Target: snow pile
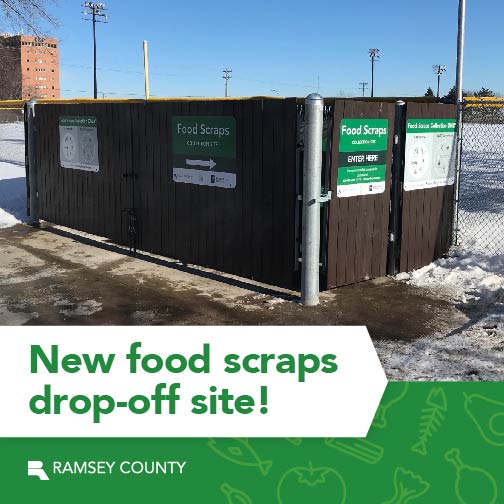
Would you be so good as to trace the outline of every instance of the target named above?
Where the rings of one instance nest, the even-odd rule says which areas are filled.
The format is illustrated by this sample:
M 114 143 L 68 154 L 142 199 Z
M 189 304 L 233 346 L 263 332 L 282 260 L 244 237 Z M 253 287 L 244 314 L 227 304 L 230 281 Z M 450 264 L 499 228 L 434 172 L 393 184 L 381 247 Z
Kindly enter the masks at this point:
M 472 253 L 462 250 L 455 250 L 448 258 L 439 260 L 425 267 L 410 273 L 402 273 L 396 276 L 396 280 L 403 281 L 427 290 L 436 296 L 450 300 L 465 317 L 466 322 L 448 334 L 436 333 L 413 342 L 405 341 L 384 341 L 374 343 L 390 379 L 405 380 L 504 380 L 504 374 L 502 365 L 504 346 L 504 255 L 492 256 Z
M 6 124 L 0 124 L 0 228 L 8 227 L 12 226 L 21 221 L 26 220 L 26 185 L 24 159 L 25 154 L 24 141 L 24 127 L 23 123 L 8 123 Z
M 488 324 L 472 325 L 470 320 L 464 327 L 449 334 L 437 334 L 411 342 L 399 341 L 380 341 L 374 342 L 377 351 L 388 378 L 392 380 L 455 381 L 504 381 L 504 375 L 502 363 L 503 341 L 504 330 L 502 324 Z M 501 321 L 504 312 L 500 311 Z
M 409 273 L 402 273 L 396 276 L 396 280 L 404 280 L 413 285 L 433 291 L 439 296 L 446 298 L 452 301 L 466 304 L 472 301 L 492 302 L 497 298 L 504 288 L 504 255 L 488 256 L 481 254 L 475 254 L 462 250 L 455 250 L 449 258 L 440 259 L 429 265 Z

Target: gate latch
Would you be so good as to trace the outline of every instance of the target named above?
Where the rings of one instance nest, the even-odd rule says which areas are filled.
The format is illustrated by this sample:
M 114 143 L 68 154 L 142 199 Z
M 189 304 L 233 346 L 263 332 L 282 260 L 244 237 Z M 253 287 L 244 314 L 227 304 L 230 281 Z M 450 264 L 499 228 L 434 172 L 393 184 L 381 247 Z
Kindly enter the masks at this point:
M 329 202 L 332 198 L 332 191 L 328 191 L 327 193 L 322 193 L 318 199 L 317 200 L 318 203 L 325 203 Z M 298 201 L 303 201 L 303 197 L 301 193 L 298 197 L 297 196 Z
M 329 202 L 332 198 L 332 191 L 327 191 L 326 193 L 322 193 L 318 201 L 320 203 L 325 203 Z

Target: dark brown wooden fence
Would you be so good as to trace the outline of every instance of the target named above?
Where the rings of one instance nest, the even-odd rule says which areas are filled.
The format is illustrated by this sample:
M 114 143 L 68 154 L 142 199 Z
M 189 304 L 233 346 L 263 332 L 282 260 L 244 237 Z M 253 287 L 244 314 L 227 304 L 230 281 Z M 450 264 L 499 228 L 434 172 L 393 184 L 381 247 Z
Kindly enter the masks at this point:
M 109 238 L 123 244 L 128 243 L 128 208 L 134 208 L 137 216 L 137 243 L 139 248 L 203 266 L 285 287 L 296 288 L 294 248 L 296 193 L 295 157 L 296 153 L 296 99 L 252 99 L 248 100 L 196 101 L 172 101 L 137 103 L 46 104 L 37 107 L 36 124 L 39 133 L 37 148 L 39 168 L 40 217 L 45 220 Z M 236 188 L 228 189 L 172 182 L 172 116 L 233 116 L 236 121 Z M 59 163 L 59 116 L 97 116 L 100 169 L 98 173 L 62 168 Z
M 81 104 L 79 105 L 50 105 L 36 106 L 36 116 L 39 201 L 39 210 L 41 218 L 51 222 L 109 238 L 118 243 L 127 243 L 127 216 L 122 210 L 132 205 L 132 191 L 122 174 L 132 170 L 131 125 L 131 108 L 139 105 L 127 104 L 106 104 L 98 105 Z M 98 133 L 100 168 L 100 173 L 90 173 L 85 171 L 61 168 L 60 163 L 59 138 L 59 117 L 66 115 L 96 116 L 98 120 Z
M 394 103 L 371 102 L 348 100 L 336 100 L 334 107 L 333 138 L 333 149 L 330 188 L 334 195 L 329 204 L 327 289 L 332 288 L 386 275 L 387 248 L 389 216 L 391 155 L 393 137 Z M 381 118 L 388 119 L 388 145 L 386 163 L 386 183 L 385 192 L 379 194 L 337 198 L 338 159 L 340 136 L 340 123 L 343 118 Z
M 48 221 L 109 238 L 115 243 L 128 244 L 131 239 L 128 209 L 136 215 L 136 239 L 138 248 L 221 271 L 287 288 L 299 289 L 298 236 L 300 221 L 298 196 L 301 174 L 297 174 L 297 133 L 299 116 L 296 99 L 257 99 L 240 100 L 190 100 L 64 103 L 45 103 L 36 106 L 39 216 Z M 333 105 L 332 140 L 328 145 L 329 185 L 333 193 L 323 225 L 322 262 L 327 263 L 322 285 L 331 288 L 386 275 L 390 204 L 390 190 L 395 106 L 389 101 L 336 100 Z M 233 116 L 236 123 L 236 187 L 231 189 L 173 182 L 174 155 L 172 141 L 172 120 L 173 116 Z M 448 251 L 452 218 L 453 186 L 402 192 L 401 207 L 402 225 L 400 271 L 408 271 L 428 264 Z M 337 186 L 341 122 L 342 118 L 385 119 L 389 122 L 386 155 L 385 191 L 381 193 L 337 198 Z M 97 173 L 60 167 L 59 120 L 61 116 L 96 116 L 100 167 Z M 455 107 L 430 103 L 407 103 L 407 118 L 455 118 Z
M 451 242 L 451 230 L 453 215 L 454 185 L 407 191 L 403 191 L 402 210 L 402 228 L 400 262 L 400 271 L 411 271 L 429 264 L 447 253 Z M 456 107 L 452 105 L 447 105 L 427 103 L 407 103 L 406 119 L 415 118 L 456 118 Z

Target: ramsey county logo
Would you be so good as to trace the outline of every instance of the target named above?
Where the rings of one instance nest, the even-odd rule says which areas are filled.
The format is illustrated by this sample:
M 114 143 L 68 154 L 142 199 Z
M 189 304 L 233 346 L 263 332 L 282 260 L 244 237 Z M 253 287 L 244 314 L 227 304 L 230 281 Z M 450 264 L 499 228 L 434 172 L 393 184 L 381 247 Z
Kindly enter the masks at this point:
M 28 476 L 33 476 L 37 477 L 41 480 L 49 480 L 49 478 L 43 468 L 43 462 L 41 461 L 28 461 Z

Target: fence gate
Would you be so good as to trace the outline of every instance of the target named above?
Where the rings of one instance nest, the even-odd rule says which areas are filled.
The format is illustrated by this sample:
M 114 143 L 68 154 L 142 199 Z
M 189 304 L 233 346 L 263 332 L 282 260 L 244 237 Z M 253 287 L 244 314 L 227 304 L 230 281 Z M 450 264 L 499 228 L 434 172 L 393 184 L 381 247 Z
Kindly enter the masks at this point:
M 404 186 L 402 201 L 402 228 L 400 262 L 400 271 L 411 271 L 427 265 L 446 254 L 450 248 L 453 219 L 454 177 L 451 177 L 450 183 L 434 184 L 434 187 L 426 186 L 420 189 L 414 189 L 418 183 L 412 176 L 407 184 L 411 187 Z M 407 123 L 416 119 L 437 123 L 436 126 L 443 124 L 450 127 L 451 137 L 448 141 L 440 139 L 436 140 L 436 149 L 432 144 L 430 156 L 420 151 L 415 156 L 410 153 L 411 163 L 418 162 L 418 176 L 421 181 L 422 164 L 420 159 L 424 156 L 430 157 L 431 169 L 431 178 L 446 176 L 443 169 L 454 165 L 455 152 L 454 135 L 456 116 L 456 107 L 452 105 L 445 105 L 433 103 L 407 103 L 406 116 Z M 431 136 L 433 129 L 428 129 L 425 137 Z M 408 134 L 408 126 L 405 133 Z
M 99 106 L 92 104 L 79 104 L 37 105 L 35 117 L 37 158 L 38 162 L 38 184 L 40 217 L 51 222 L 100 236 L 106 237 L 119 244 L 129 244 L 131 227 L 129 221 L 129 210 L 135 207 L 134 185 L 135 179 L 132 144 L 132 110 L 140 105 L 133 103 L 104 103 Z M 62 132 L 64 144 L 60 145 L 60 121 L 62 117 L 71 118 L 96 118 L 96 128 L 99 151 L 99 173 L 78 169 L 64 169 L 60 163 L 60 156 L 72 157 L 74 150 L 81 148 Z M 73 126 L 69 122 L 68 129 Z
M 391 154 L 392 150 L 394 115 L 394 103 L 370 102 L 347 100 L 337 100 L 334 107 L 333 132 L 333 150 L 330 179 L 330 188 L 332 192 L 332 199 L 329 205 L 327 287 L 328 289 L 386 275 L 386 270 L 389 215 Z M 357 183 L 362 173 L 366 175 L 366 179 L 376 179 L 370 183 Z M 364 128 L 376 128 L 376 134 L 367 135 Z M 369 137 L 372 144 L 365 143 Z
M 468 249 L 493 254 L 504 254 L 504 98 L 466 98 L 463 105 L 463 132 L 458 215 L 458 229 L 457 242 Z
M 297 276 L 294 249 L 296 198 L 296 99 L 185 100 L 69 103 L 61 102 L 37 104 L 35 117 L 40 219 L 109 238 L 114 242 L 127 245 L 134 243 L 139 248 L 194 264 L 288 288 L 297 288 Z

